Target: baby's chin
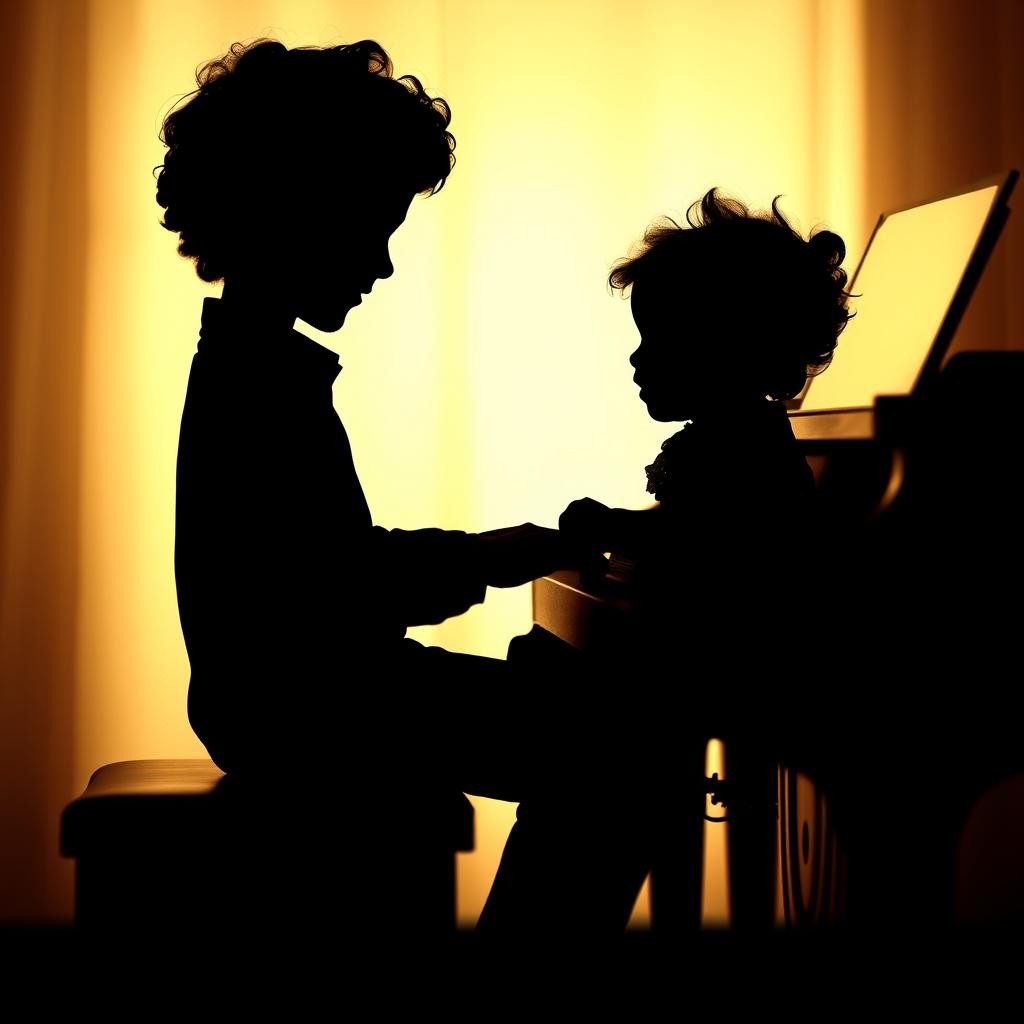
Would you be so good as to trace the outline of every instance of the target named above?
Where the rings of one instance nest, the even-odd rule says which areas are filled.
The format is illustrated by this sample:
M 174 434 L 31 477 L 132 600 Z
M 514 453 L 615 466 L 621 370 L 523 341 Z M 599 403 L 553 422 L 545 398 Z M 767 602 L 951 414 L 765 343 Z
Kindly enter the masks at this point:
M 680 422 L 693 418 L 693 410 L 684 411 L 682 406 L 676 403 L 667 404 L 645 396 L 642 400 L 646 406 L 649 416 L 654 420 L 660 422 Z

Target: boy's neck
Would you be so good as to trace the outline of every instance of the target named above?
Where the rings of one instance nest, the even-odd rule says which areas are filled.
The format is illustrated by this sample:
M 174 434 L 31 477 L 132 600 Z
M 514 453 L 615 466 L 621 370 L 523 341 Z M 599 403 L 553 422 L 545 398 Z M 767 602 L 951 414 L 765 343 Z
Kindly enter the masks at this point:
M 291 309 L 287 299 L 283 300 L 275 289 L 269 288 L 257 281 L 234 277 L 225 279 L 220 301 L 221 309 L 233 320 L 259 325 L 260 329 L 283 334 L 293 329 L 297 314 Z

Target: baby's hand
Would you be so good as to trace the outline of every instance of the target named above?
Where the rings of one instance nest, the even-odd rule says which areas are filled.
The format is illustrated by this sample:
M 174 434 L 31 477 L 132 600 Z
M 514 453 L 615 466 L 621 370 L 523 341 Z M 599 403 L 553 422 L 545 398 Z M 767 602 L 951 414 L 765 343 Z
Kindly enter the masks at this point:
M 590 498 L 585 498 L 571 502 L 563 512 L 559 519 L 559 530 L 573 543 L 599 551 L 609 550 L 612 527 L 612 509 Z

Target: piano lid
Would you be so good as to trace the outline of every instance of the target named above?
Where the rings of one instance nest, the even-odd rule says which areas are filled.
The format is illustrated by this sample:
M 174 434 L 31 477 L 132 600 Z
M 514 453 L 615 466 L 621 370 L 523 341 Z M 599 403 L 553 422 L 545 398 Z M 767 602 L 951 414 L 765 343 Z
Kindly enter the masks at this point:
M 832 364 L 825 372 L 809 380 L 800 396 L 787 403 L 794 432 L 800 440 L 868 440 L 876 435 L 875 408 L 877 396 L 910 396 L 919 393 L 937 374 L 957 326 L 1009 214 L 1007 201 L 1019 174 L 1013 170 L 946 196 L 882 214 L 849 286 L 856 314 L 842 334 Z

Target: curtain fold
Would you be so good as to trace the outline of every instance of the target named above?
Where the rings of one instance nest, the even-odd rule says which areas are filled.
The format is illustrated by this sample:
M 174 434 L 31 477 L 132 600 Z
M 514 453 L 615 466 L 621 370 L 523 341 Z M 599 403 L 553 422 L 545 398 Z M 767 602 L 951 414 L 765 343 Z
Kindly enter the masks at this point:
M 1024 171 L 1024 69 L 1019 57 L 1024 39 L 1024 6 L 1014 0 L 866 0 L 864 13 L 866 106 L 864 198 L 873 218 L 882 211 L 939 195 L 1014 167 Z M 1011 216 L 950 349 L 1024 348 L 1024 292 L 1019 283 L 1024 251 L 1024 219 L 1018 211 Z M 1019 182 L 1010 206 L 1021 208 L 1022 194 Z
M 66 920 L 72 902 L 73 864 L 58 857 L 59 815 L 72 787 L 73 715 L 76 688 L 77 594 L 79 559 L 80 424 L 85 311 L 85 258 L 90 193 L 85 145 L 88 107 L 85 3 L 44 1 L 3 5 L 4 83 L 0 98 L 4 111 L 3 203 L 6 211 L 0 280 L 2 433 L 0 437 L 0 838 L 0 921 Z

